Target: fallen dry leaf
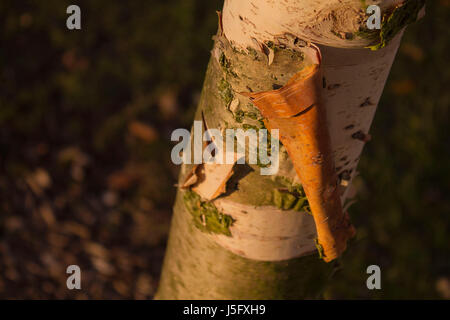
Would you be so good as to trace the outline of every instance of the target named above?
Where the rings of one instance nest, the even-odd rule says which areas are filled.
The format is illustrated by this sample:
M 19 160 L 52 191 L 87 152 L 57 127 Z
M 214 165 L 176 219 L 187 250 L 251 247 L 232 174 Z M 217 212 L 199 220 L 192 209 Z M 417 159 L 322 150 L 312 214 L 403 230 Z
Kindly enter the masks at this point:
M 46 170 L 42 168 L 38 168 L 31 174 L 25 178 L 26 181 L 29 186 L 33 191 L 35 193 L 38 195 L 42 195 L 43 191 L 48 188 L 52 185 L 52 181 L 50 176 Z
M 44 204 L 39 208 L 39 212 L 41 216 L 45 222 L 48 226 L 52 226 L 54 225 L 56 220 L 52 209 L 50 205 L 48 204 Z
M 391 90 L 397 95 L 406 95 L 410 93 L 415 89 L 415 85 L 413 81 L 408 79 L 404 79 L 406 80 L 395 81 L 391 83 Z
M 131 174 L 126 171 L 119 171 L 113 173 L 109 175 L 107 179 L 107 183 L 109 187 L 110 188 L 114 190 L 125 190 L 129 189 L 134 182 L 135 180 L 135 176 Z
M 155 141 L 158 137 L 158 132 L 152 127 L 144 123 L 138 121 L 134 121 L 130 123 L 128 128 L 131 135 L 148 143 Z
M 100 273 L 104 275 L 109 276 L 113 275 L 115 272 L 115 270 L 113 266 L 108 262 L 102 259 L 93 257 L 91 260 L 94 266 Z
M 76 222 L 70 221 L 63 224 L 62 230 L 68 234 L 75 235 L 83 239 L 89 239 L 90 235 L 89 229 L 83 225 Z
M 424 53 L 422 49 L 419 47 L 413 44 L 409 43 L 404 43 L 401 47 L 400 49 L 401 53 L 407 56 L 413 60 L 417 62 L 418 62 L 422 61 L 424 57 Z
M 178 111 L 177 98 L 176 92 L 172 90 L 165 91 L 159 98 L 158 102 L 158 106 L 159 110 L 165 119 L 169 119 L 174 116 L 175 116 Z
M 89 242 L 85 244 L 85 249 L 90 255 L 103 259 L 107 259 L 109 256 L 109 251 L 104 247 L 101 244 L 93 242 Z
M 450 282 L 448 278 L 442 277 L 436 281 L 436 289 L 444 299 L 450 299 Z

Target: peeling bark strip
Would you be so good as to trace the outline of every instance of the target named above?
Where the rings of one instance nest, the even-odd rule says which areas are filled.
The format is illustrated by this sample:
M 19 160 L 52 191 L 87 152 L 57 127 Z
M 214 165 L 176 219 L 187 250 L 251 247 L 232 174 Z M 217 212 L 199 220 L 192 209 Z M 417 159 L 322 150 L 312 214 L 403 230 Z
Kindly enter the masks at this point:
M 192 187 L 192 190 L 199 194 L 203 198 L 207 200 L 212 200 L 216 198 L 220 195 L 226 192 L 226 183 L 232 175 L 234 164 L 210 164 L 206 163 L 194 167 L 191 173 L 185 181 L 185 183 L 181 186 L 183 189 Z
M 271 130 L 276 129 L 280 130 L 280 139 L 287 150 L 306 193 L 316 225 L 319 244 L 323 250 L 323 257 L 326 262 L 336 259 L 346 248 L 347 240 L 355 235 L 355 231 L 349 220 L 348 214 L 343 212 L 338 189 L 338 181 L 335 171 L 327 123 L 325 106 L 321 100 L 322 81 L 323 79 L 320 68 L 320 50 L 316 49 L 318 54 L 317 63 L 303 69 L 290 79 L 286 85 L 277 90 L 254 93 L 241 93 L 248 96 L 259 109 L 265 118 L 265 125 Z
M 366 8 L 363 0 L 225 0 L 223 18 L 207 71 L 195 120 L 200 120 L 202 112 L 210 128 L 238 128 L 250 125 L 259 127 L 259 112 L 250 99 L 237 93 L 242 92 L 270 92 L 285 85 L 296 73 L 311 64 L 302 54 L 308 42 L 319 46 L 324 59 L 320 67 L 326 80 L 319 79 L 323 97 L 318 94 L 316 72 L 308 76 L 314 85 L 311 92 L 324 100 L 311 104 L 293 105 L 293 109 L 284 114 L 285 118 L 270 117 L 267 121 L 281 127 L 296 118 L 321 120 L 313 123 L 319 129 L 325 127 L 322 108 L 326 105 L 326 127 L 329 131 L 334 162 L 339 169 L 341 188 L 345 188 L 341 202 L 351 195 L 351 180 L 356 174 L 356 168 L 364 143 L 352 135 L 358 131 L 367 135 L 390 69 L 401 39 L 402 30 L 382 49 L 373 51 L 362 48 L 372 44 L 372 39 L 361 37 L 356 34 L 364 22 L 359 15 Z M 280 170 L 275 177 L 262 176 L 255 172 L 257 165 L 246 173 L 242 166 L 235 166 L 230 182 L 230 190 L 210 202 L 198 199 L 194 191 L 178 191 L 167 249 L 156 299 L 294 299 L 317 298 L 328 280 L 334 264 L 317 259 L 315 247 L 316 227 L 311 215 L 293 210 L 280 210 L 285 204 L 274 191 L 287 186 L 280 181 L 286 179 L 292 185 L 300 182 L 284 145 L 280 149 Z M 330 175 L 329 154 L 323 153 L 310 168 L 325 180 L 317 180 L 326 187 L 336 182 Z M 371 4 L 379 4 L 382 10 L 396 6 L 405 0 L 371 0 Z M 311 145 L 322 148 L 321 131 L 312 130 L 311 137 L 318 143 Z M 179 182 L 183 184 L 192 167 L 182 166 Z M 258 117 L 252 120 L 244 114 L 257 111 Z M 335 228 L 341 221 L 345 226 L 345 217 L 340 210 L 342 220 L 336 219 Z M 355 35 L 353 39 L 341 37 L 342 33 Z M 270 50 L 261 50 L 262 43 L 273 50 L 273 56 Z M 287 137 L 297 135 L 287 127 Z M 333 225 L 328 222 L 326 231 L 333 231 Z M 189 192 L 191 196 L 187 204 L 184 195 Z M 192 177 L 189 183 L 195 182 L 198 177 Z M 319 252 L 323 252 L 322 243 L 319 243 Z M 305 112 L 296 114 L 298 107 Z M 295 127 L 302 123 L 295 120 Z M 318 197 L 319 205 L 324 198 Z

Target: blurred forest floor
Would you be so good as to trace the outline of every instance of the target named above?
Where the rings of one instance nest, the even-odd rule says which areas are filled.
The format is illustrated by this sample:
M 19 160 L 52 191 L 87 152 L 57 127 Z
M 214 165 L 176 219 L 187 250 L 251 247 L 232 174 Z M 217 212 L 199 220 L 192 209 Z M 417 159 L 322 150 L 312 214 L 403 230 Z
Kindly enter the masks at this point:
M 0 298 L 150 299 L 156 290 L 169 227 L 178 169 L 170 160 L 170 133 L 177 128 L 190 126 L 199 96 L 217 22 L 216 10 L 221 8 L 221 1 L 184 0 L 112 2 L 108 1 L 78 1 L 82 11 L 82 31 L 68 31 L 65 26 L 67 1 L 1 1 L 0 6 L 1 76 L 0 97 Z M 323 294 L 325 298 L 381 298 L 392 299 L 415 298 L 450 298 L 449 228 L 450 156 L 449 130 L 450 78 L 449 54 L 450 26 L 450 0 L 428 1 L 427 16 L 407 30 L 372 127 L 373 140 L 365 148 L 359 168 L 360 176 L 356 181 L 360 201 L 351 207 L 350 213 L 358 231 L 358 237 L 342 259 L 342 267 Z M 382 273 L 382 290 L 369 291 L 366 287 L 366 267 L 372 264 L 380 265 Z M 82 272 L 82 290 L 67 290 L 65 268 L 71 264 L 80 265 Z

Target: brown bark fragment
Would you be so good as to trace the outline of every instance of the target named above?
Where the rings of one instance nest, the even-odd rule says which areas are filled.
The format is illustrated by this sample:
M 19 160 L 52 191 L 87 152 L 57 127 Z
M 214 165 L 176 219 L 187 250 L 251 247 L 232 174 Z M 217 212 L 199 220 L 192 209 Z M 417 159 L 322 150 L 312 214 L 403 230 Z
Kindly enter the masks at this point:
M 259 109 L 265 118 L 265 124 L 269 130 L 278 129 L 280 134 L 280 139 L 287 150 L 306 193 L 316 225 L 319 243 L 323 249 L 324 259 L 327 263 L 338 257 L 345 250 L 347 240 L 355 235 L 355 231 L 349 220 L 348 214 L 343 211 L 337 186 L 338 180 L 335 171 L 328 130 L 327 126 L 325 105 L 321 102 L 322 79 L 319 54 L 318 63 L 305 68 L 299 72 L 284 86 L 277 90 L 254 93 L 245 93 Z

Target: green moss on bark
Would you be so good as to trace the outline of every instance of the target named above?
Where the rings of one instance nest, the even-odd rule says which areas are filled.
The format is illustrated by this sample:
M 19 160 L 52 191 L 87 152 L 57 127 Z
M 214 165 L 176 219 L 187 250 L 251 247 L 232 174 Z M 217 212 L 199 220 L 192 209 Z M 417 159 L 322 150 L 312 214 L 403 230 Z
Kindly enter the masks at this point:
M 383 14 L 381 26 L 381 30 L 370 30 L 365 28 L 356 33 L 360 37 L 368 39 L 373 39 L 374 43 L 366 48 L 373 50 L 377 50 L 386 47 L 391 40 L 406 26 L 416 21 L 419 12 L 423 7 L 425 3 L 425 0 L 407 0 L 401 5 Z
M 318 259 L 314 252 L 307 256 L 281 261 L 268 262 L 252 260 L 233 253 L 216 242 L 217 236 L 230 235 L 229 227 L 234 223 L 226 214 L 219 212 L 212 203 L 203 201 L 194 193 L 179 190 L 159 289 L 156 298 L 163 299 L 290 299 L 317 298 L 328 278 L 331 266 Z M 248 53 L 234 50 L 225 38 L 218 35 L 208 68 L 200 101 L 197 116 L 204 119 L 207 127 L 222 130 L 228 128 L 243 128 L 247 130 L 264 127 L 259 113 L 248 98 L 238 94 L 242 92 L 272 90 L 274 85 L 283 85 L 306 64 L 301 54 L 280 48 L 276 50 L 274 62 L 269 66 L 263 53 L 254 51 Z M 304 203 L 299 203 L 291 181 L 296 176 L 286 151 L 280 148 L 280 170 L 278 176 L 262 176 L 258 165 L 235 165 L 235 172 L 227 184 L 227 192 L 220 196 L 229 201 L 258 207 L 265 206 L 274 206 L 273 197 L 273 190 L 283 190 L 290 194 L 286 200 L 282 200 L 282 206 L 293 209 L 303 207 Z M 239 108 L 229 109 L 233 99 L 239 99 Z M 232 111 L 243 110 L 238 115 L 238 122 Z M 187 170 L 185 165 L 182 171 L 185 175 Z
M 181 190 L 177 197 L 169 242 L 159 288 L 155 298 L 160 299 L 296 299 L 319 298 L 324 287 L 333 269 L 333 264 L 326 263 L 318 258 L 315 254 L 287 260 L 269 262 L 252 260 L 235 254 L 217 244 L 211 236 L 190 225 L 191 216 L 183 202 Z
M 306 212 L 310 214 L 310 210 L 308 201 L 306 196 L 301 185 L 297 185 L 293 186 L 291 185 L 288 189 L 284 188 L 285 189 L 273 189 L 273 201 L 274 205 L 283 210 L 292 210 Z
M 227 236 L 231 236 L 230 227 L 233 224 L 234 220 L 231 216 L 222 213 L 217 209 L 213 203 L 206 201 L 202 201 L 201 197 L 196 193 L 190 190 L 184 192 L 184 196 L 183 197 L 186 208 L 193 218 L 194 224 L 200 231 L 217 234 L 223 234 Z
M 319 259 L 323 259 L 324 255 L 323 249 L 322 245 L 319 242 L 317 238 L 315 239 L 315 243 L 319 257 Z
M 241 169 L 248 172 L 239 172 L 240 168 L 227 184 L 228 196 L 230 200 L 240 203 L 257 206 L 275 206 L 280 209 L 285 210 L 293 210 L 310 214 L 311 212 L 307 198 L 300 184 L 294 184 L 287 178 L 280 176 L 269 177 L 260 175 L 256 166 L 248 166 L 247 169 L 243 168 Z
M 234 95 L 232 89 L 230 85 L 225 78 L 222 78 L 218 84 L 218 89 L 221 97 L 227 106 L 230 104 L 233 99 Z

